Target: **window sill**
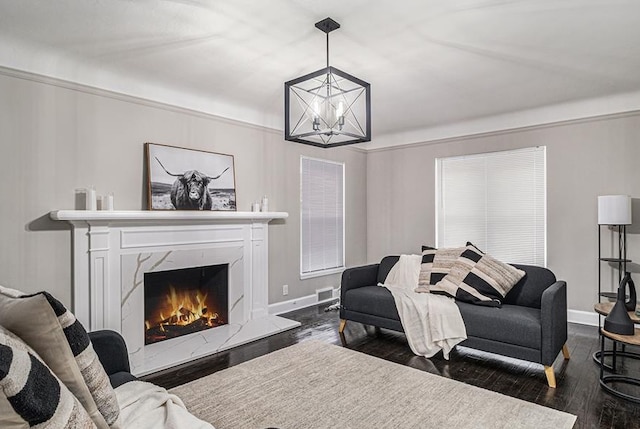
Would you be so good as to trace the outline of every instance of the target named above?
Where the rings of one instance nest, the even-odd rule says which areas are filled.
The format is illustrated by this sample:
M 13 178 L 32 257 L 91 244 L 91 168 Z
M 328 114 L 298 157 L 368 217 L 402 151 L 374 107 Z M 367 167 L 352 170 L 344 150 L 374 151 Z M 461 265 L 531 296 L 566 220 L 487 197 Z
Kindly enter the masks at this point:
M 337 268 L 319 271 L 305 273 L 301 273 L 300 275 L 300 279 L 303 280 L 312 278 L 325 276 L 337 274 L 341 274 L 345 269 L 345 267 L 339 267 Z

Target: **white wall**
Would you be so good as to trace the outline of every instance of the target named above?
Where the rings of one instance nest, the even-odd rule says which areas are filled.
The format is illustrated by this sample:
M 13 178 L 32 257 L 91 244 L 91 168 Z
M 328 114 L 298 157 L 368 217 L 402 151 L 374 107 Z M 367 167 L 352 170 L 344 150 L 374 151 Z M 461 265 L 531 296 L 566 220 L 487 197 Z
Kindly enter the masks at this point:
M 568 282 L 568 307 L 580 311 L 591 311 L 597 299 L 597 196 L 607 194 L 627 194 L 640 199 L 640 114 L 492 134 L 486 136 L 455 139 L 444 142 L 369 152 L 367 164 L 368 261 L 373 262 L 388 254 L 418 253 L 422 244 L 435 245 L 435 158 L 442 157 L 543 145 L 547 146 L 547 205 L 548 239 L 547 244 L 548 266 L 558 277 Z M 640 260 L 640 210 L 636 210 L 635 221 L 629 240 L 629 258 Z
M 155 104 L 79 88 L 73 89 L 0 74 L 0 238 L 0 284 L 30 292 L 48 290 L 68 305 L 71 301 L 71 234 L 68 226 L 48 220 L 50 210 L 74 208 L 74 189 L 94 185 L 99 193 L 114 192 L 116 210 L 137 210 L 146 208 L 146 191 L 144 187 L 143 143 L 153 142 L 234 155 L 238 210 L 250 210 L 250 204 L 266 194 L 269 198 L 271 211 L 289 211 L 290 219 L 270 226 L 269 303 L 313 294 L 318 287 L 339 285 L 339 275 L 301 281 L 299 276 L 299 159 L 301 154 L 345 162 L 347 175 L 347 234 L 346 261 L 350 266 L 366 262 L 366 154 L 351 148 L 326 150 L 284 141 L 280 132 Z M 289 284 L 289 296 L 282 297 L 283 283 Z
M 625 193 L 640 199 L 640 143 L 640 114 L 543 127 L 365 153 L 349 148 L 326 150 L 284 141 L 280 132 L 131 99 L 71 89 L 21 78 L 0 76 L 0 234 L 0 284 L 32 292 L 48 289 L 66 303 L 71 304 L 71 244 L 69 227 L 48 220 L 49 210 L 74 208 L 74 188 L 95 185 L 99 193 L 115 192 L 117 209 L 137 210 L 146 207 L 143 183 L 143 142 L 153 142 L 232 154 L 235 158 L 238 204 L 239 210 L 248 210 L 252 201 L 268 194 L 271 209 L 289 212 L 289 219 L 270 225 L 270 304 L 314 294 L 316 288 L 339 285 L 338 275 L 299 281 L 299 158 L 301 154 L 346 162 L 347 185 L 346 266 L 375 262 L 387 254 L 419 252 L 420 245 L 435 243 L 434 196 L 435 158 L 439 157 L 541 145 L 547 145 L 548 171 L 548 266 L 569 285 L 569 308 L 591 312 L 597 289 L 597 259 L 596 195 Z M 640 261 L 640 214 L 629 238 L 629 257 Z M 282 296 L 282 284 L 289 284 L 289 296 Z

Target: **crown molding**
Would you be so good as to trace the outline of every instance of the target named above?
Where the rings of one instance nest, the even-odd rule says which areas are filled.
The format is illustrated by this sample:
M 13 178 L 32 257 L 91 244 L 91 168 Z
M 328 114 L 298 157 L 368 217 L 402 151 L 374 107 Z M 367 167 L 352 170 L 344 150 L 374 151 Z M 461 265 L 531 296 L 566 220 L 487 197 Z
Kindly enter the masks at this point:
M 368 151 L 381 151 L 417 145 L 431 145 L 469 138 L 476 138 L 566 125 L 632 116 L 640 114 L 640 91 L 577 101 L 482 118 L 435 127 L 414 130 L 398 133 L 392 133 L 379 136 L 370 142 L 358 146 Z
M 0 75 L 16 78 L 67 89 L 84 93 L 113 99 L 174 112 L 181 113 L 208 119 L 214 119 L 228 123 L 272 132 L 282 134 L 283 130 L 267 125 L 227 116 L 192 107 L 186 106 L 187 103 L 174 103 L 156 100 L 151 98 L 129 94 L 63 79 L 8 67 L 0 65 Z
M 640 91 L 584 100 L 465 121 L 434 127 L 410 130 L 403 132 L 382 134 L 374 137 L 371 142 L 341 147 L 342 150 L 349 150 L 361 153 L 382 151 L 417 146 L 439 144 L 462 139 L 475 138 L 539 129 L 564 125 L 630 116 L 640 114 Z M 213 120 L 283 135 L 283 129 L 254 121 L 231 117 L 189 106 L 189 102 L 179 103 L 172 103 L 103 88 L 54 77 L 8 67 L 0 65 L 0 75 L 26 80 L 122 101 Z M 274 122 L 272 118 L 265 122 Z

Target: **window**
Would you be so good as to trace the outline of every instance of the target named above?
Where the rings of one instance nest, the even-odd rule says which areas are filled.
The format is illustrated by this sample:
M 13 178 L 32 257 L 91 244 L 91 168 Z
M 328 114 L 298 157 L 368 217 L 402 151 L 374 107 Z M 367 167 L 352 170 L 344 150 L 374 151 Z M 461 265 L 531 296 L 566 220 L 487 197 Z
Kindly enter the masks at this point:
M 344 268 L 344 164 L 301 156 L 301 279 L 341 272 Z
M 436 159 L 436 191 L 437 247 L 454 247 L 463 246 L 469 241 L 494 257 L 507 262 L 539 265 L 546 266 L 546 164 L 545 146 L 516 150 Z

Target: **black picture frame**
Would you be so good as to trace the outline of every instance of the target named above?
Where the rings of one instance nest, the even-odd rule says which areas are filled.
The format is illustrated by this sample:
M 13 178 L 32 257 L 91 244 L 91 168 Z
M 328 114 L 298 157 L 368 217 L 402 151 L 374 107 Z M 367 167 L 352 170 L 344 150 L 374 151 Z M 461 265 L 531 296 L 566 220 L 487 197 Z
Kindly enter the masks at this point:
M 234 157 L 231 155 L 154 143 L 145 143 L 146 172 L 147 182 L 147 205 L 149 210 L 194 210 L 237 211 L 235 179 Z

